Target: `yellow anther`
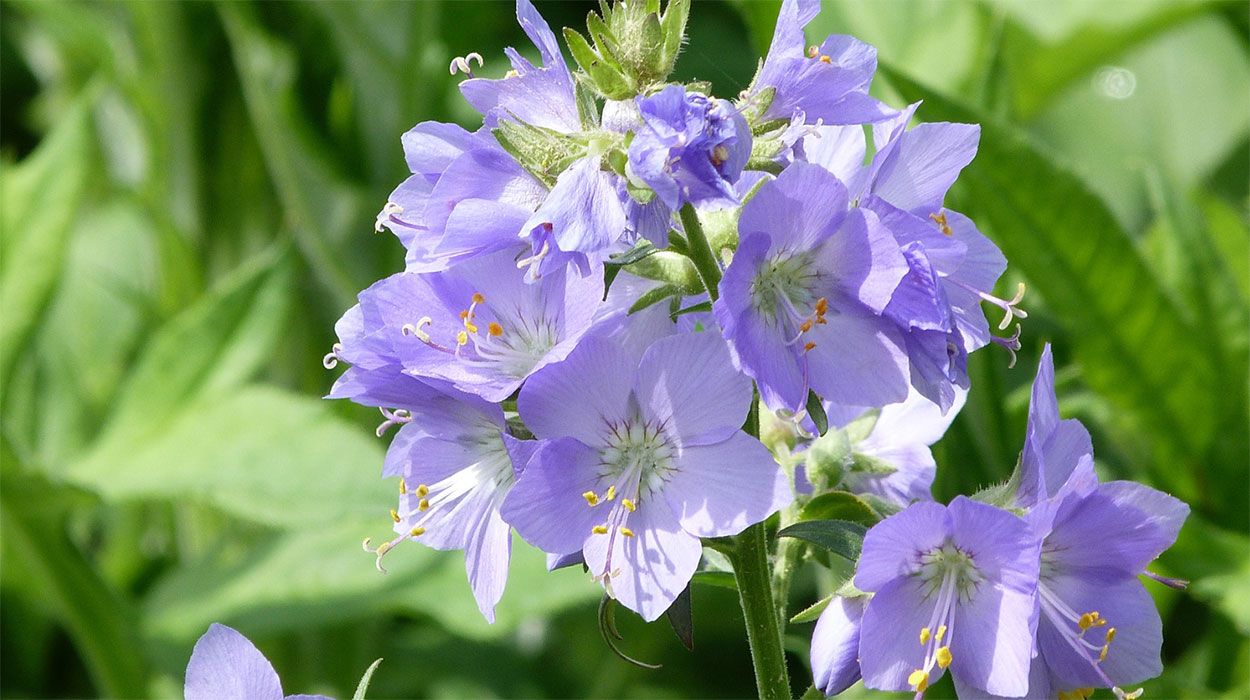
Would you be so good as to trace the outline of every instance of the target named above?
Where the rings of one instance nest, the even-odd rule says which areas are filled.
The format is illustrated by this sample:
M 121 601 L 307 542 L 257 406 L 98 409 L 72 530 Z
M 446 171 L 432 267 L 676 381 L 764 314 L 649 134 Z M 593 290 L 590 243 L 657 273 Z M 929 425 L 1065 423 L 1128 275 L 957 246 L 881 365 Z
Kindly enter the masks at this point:
M 829 56 L 825 55 L 821 55 L 819 59 L 822 62 L 827 64 L 831 64 L 832 62 L 831 58 Z
M 483 295 L 479 293 L 474 293 L 471 299 L 473 303 L 478 304 L 484 303 L 485 299 Z
M 924 627 L 920 632 L 919 636 L 920 642 L 922 645 L 927 643 L 931 637 L 931 633 L 930 628 Z
M 817 343 L 813 342 L 807 342 L 804 346 L 804 351 L 806 352 L 811 350 L 815 348 Z
M 1078 625 L 1083 632 L 1091 628 L 1099 617 L 1098 612 L 1092 612 L 1081 615 L 1078 621 Z
M 465 331 L 461 331 L 457 333 L 456 340 L 458 345 L 462 346 L 468 343 L 468 333 Z
M 414 537 L 422 535 L 426 532 L 425 528 L 420 526 L 416 526 L 410 530 L 409 535 Z
M 729 156 L 728 150 L 722 145 L 718 145 L 713 148 L 712 153 L 709 159 L 714 166 L 719 166 L 727 160 Z
M 940 625 L 935 636 L 937 641 L 941 642 L 947 630 L 947 625 Z
M 1112 627 L 1107 630 L 1105 640 L 1108 644 L 1112 642 L 1116 634 L 1116 628 Z
M 504 77 L 505 79 L 515 77 L 516 77 L 520 74 L 515 69 L 511 69 L 506 72 Z
M 810 330 L 814 322 L 810 319 L 803 322 L 800 326 L 800 332 L 806 333 Z
M 419 484 L 416 490 L 416 494 L 420 497 L 424 497 L 428 495 L 429 491 L 429 487 L 424 484 Z
M 390 514 L 394 522 L 398 523 L 402 520 L 399 515 L 395 509 L 391 509 Z
M 953 232 L 948 224 L 946 216 L 944 213 L 932 213 L 928 216 L 936 223 L 937 223 L 942 233 L 947 236 L 953 236 Z
M 636 511 L 636 506 L 633 501 L 627 498 L 622 499 L 622 504 L 628 511 L 632 512 Z
M 1094 624 L 1095 627 L 1101 627 L 1106 625 L 1108 621 L 1104 618 L 1099 618 Z
M 399 491 L 401 495 L 406 494 L 407 492 L 407 487 L 405 479 L 402 476 L 399 482 Z
M 819 48 L 813 45 L 808 48 L 807 55 L 810 58 L 816 58 L 819 54 Z
M 606 493 L 606 498 L 609 502 L 615 499 L 615 485 L 610 485 Z
M 1098 658 L 1098 663 L 1104 662 L 1107 656 L 1109 649 L 1109 645 L 1103 645 L 1100 651 L 1099 660 Z
M 592 528 L 592 534 L 607 534 L 607 529 L 606 525 L 597 525 Z
M 817 300 L 815 306 L 815 310 L 818 316 L 824 316 L 827 312 L 828 306 L 828 302 L 826 297 L 822 297 Z
M 587 501 L 588 505 L 592 507 L 597 505 L 599 502 L 599 496 L 592 491 L 588 491 L 582 494 L 583 498 Z
M 392 546 L 390 542 L 384 542 L 376 549 L 376 554 L 380 559 Z
M 498 336 L 502 335 L 503 331 L 502 327 L 497 322 L 491 322 L 488 326 L 488 334 L 491 336 Z
M 466 330 L 470 333 L 478 333 L 478 328 L 475 324 L 470 321 L 466 320 L 464 324 Z
M 908 676 L 908 684 L 916 688 L 917 692 L 923 692 L 928 688 L 929 674 L 922 669 L 917 669 Z
M 463 320 L 467 320 L 469 317 L 469 311 L 467 310 L 462 310 L 459 314 L 459 318 Z
M 623 536 L 632 538 L 636 534 L 630 529 L 623 526 L 619 528 L 619 531 Z
M 430 505 L 429 500 L 425 498 L 421 498 L 418 503 L 418 511 L 425 511 L 429 509 Z
M 942 646 L 937 649 L 935 656 L 938 666 L 944 669 L 948 667 L 952 660 L 952 656 L 948 646 Z

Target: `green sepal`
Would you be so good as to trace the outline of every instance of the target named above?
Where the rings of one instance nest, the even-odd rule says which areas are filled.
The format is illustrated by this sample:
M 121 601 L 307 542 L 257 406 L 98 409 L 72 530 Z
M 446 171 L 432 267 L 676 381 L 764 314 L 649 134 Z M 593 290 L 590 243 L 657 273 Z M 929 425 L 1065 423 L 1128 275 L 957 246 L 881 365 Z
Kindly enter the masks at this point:
M 894 473 L 899 470 L 880 458 L 865 454 L 855 453 L 852 458 L 853 463 L 852 470 L 857 472 L 875 475 L 886 475 Z
M 1019 460 L 1010 477 L 1006 482 L 986 487 L 972 495 L 970 499 L 997 507 L 1011 510 L 1016 504 L 1021 475 L 1022 465 Z
M 633 96 L 637 92 L 624 73 L 614 65 L 613 61 L 592 49 L 584 37 L 573 29 L 565 27 L 563 31 L 568 47 L 575 60 L 588 77 L 595 90 L 608 99 L 625 99 Z
M 666 67 L 662 71 L 661 80 L 667 77 L 674 67 L 685 36 L 685 30 L 689 14 L 690 6 L 690 0 L 670 0 L 660 21 L 664 35 L 663 54 Z
M 365 695 L 373 674 L 383 660 L 382 658 L 378 658 L 369 666 L 360 680 L 353 696 L 352 700 L 365 700 Z
M 581 146 L 565 135 L 550 129 L 504 118 L 492 132 L 500 146 L 511 155 L 524 169 L 549 188 L 554 185 L 558 176 L 568 164 L 580 156 L 577 152 Z
M 824 436 L 829 430 L 828 420 L 819 396 L 813 391 L 809 389 L 805 407 L 808 414 L 811 418 L 820 436 Z
M 843 428 L 852 444 L 857 444 L 868 438 L 873 430 L 880 416 L 881 411 L 876 407 L 865 412 L 850 422 Z
M 587 84 L 588 76 L 579 73 L 575 82 L 575 96 L 579 119 L 584 130 L 591 130 L 598 129 L 600 125 L 600 110 L 595 98 L 593 85 Z
M 648 241 L 642 241 L 629 250 L 616 256 L 611 257 L 605 261 L 605 265 L 625 266 L 639 261 L 660 251 L 655 246 Z
M 830 594 L 796 614 L 790 618 L 790 623 L 806 623 L 817 619 L 823 611 L 832 601 L 836 594 Z
M 853 467 L 853 455 L 852 444 L 844 431 L 831 431 L 814 441 L 806 452 L 806 472 L 809 480 L 818 492 L 834 487 L 840 483 L 845 473 Z
M 679 289 L 683 295 L 693 296 L 703 291 L 703 286 L 696 269 L 689 258 L 671 251 L 660 251 L 628 266 L 628 272 L 641 277 L 671 284 Z

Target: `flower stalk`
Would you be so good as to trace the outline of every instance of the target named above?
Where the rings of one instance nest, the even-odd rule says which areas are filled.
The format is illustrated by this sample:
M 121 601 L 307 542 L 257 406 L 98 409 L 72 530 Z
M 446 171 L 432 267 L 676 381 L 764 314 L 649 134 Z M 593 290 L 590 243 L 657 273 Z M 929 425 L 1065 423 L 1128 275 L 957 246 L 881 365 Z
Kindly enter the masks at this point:
M 689 245 L 689 256 L 706 288 L 710 299 L 714 301 L 718 298 L 718 288 L 721 277 L 721 270 L 697 216 L 694 206 L 688 202 L 680 209 L 680 217 Z

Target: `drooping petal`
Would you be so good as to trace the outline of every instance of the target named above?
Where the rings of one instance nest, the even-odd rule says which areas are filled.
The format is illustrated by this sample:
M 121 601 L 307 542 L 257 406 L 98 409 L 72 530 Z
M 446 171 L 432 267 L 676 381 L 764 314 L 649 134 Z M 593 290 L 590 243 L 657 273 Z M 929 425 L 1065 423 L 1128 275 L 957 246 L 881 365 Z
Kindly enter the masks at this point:
M 890 302 L 900 282 L 911 268 L 890 231 L 882 225 L 875 213 L 862 208 L 855 208 L 848 213 L 837 233 L 820 247 L 815 269 L 831 278 L 829 301 L 837 308 L 845 308 L 847 301 L 875 313 L 881 313 Z
M 625 536 L 618 531 L 592 535 L 585 543 L 584 556 L 592 574 L 607 574 L 605 588 L 624 606 L 636 612 L 649 623 L 663 614 L 690 581 L 702 555 L 701 541 L 683 529 L 663 498 L 651 498 L 642 502 L 628 520 L 628 525 L 635 536 Z
M 725 343 L 718 332 L 680 333 L 657 340 L 645 353 L 638 367 L 634 388 L 644 417 L 665 425 L 667 433 L 686 445 L 708 444 L 721 441 L 738 432 L 750 406 L 752 393 L 750 380 L 734 369 Z
M 197 640 L 186 670 L 184 693 L 186 700 L 281 700 L 283 696 L 280 680 L 272 665 L 248 639 L 234 629 L 214 622 L 205 634 Z
M 1180 525 L 1189 512 L 1188 506 L 1173 497 L 1143 485 L 1127 482 L 1115 482 L 1100 486 L 1091 496 L 1066 498 L 1055 517 L 1052 530 L 1046 539 L 1046 548 L 1065 571 L 1082 571 L 1088 576 L 1110 577 L 1139 574 L 1156 557 L 1174 542 Z
M 584 158 L 577 161 L 558 176 L 556 184 L 538 209 L 523 226 L 523 232 L 531 232 L 540 227 L 550 231 L 551 239 L 560 251 L 592 254 L 604 251 L 621 236 L 625 228 L 625 213 L 609 174 L 601 171 L 596 158 Z
M 1018 507 L 1028 508 L 1047 497 L 1043 458 L 1041 453 L 1046 440 L 1053 431 L 1059 420 L 1057 400 L 1054 389 L 1054 367 L 1049 342 L 1044 347 L 1032 388 L 1024 448 L 1021 455 L 1020 487 L 1017 496 Z
M 897 207 L 923 216 L 940 211 L 945 194 L 960 172 L 975 156 L 981 127 L 970 124 L 931 123 L 921 124 L 899 136 L 896 147 L 889 153 L 877 173 L 872 189 L 875 194 Z
M 630 356 L 617 344 L 600 338 L 586 338 L 561 362 L 550 365 L 531 376 L 522 389 L 518 401 L 518 409 L 528 428 L 539 438 L 573 437 L 589 445 L 600 444 L 612 425 L 622 423 L 629 416 L 628 401 L 634 382 L 634 366 Z
M 934 597 L 926 597 L 927 585 L 921 578 L 916 576 L 906 576 L 891 579 L 878 590 L 868 603 L 863 616 L 860 630 L 859 661 L 865 685 L 874 689 L 901 691 L 915 689 L 907 680 L 912 672 L 923 667 L 926 648 L 918 639 L 921 628 L 928 623 L 935 604 Z M 942 670 L 936 667 L 930 673 L 929 683 L 934 683 L 941 676 Z M 856 586 L 862 588 L 857 573 Z M 869 551 L 866 539 L 864 552 Z M 919 506 L 911 506 L 905 513 Z
M 1005 697 L 1024 697 L 1029 689 L 1029 671 L 1033 640 L 1033 613 L 1036 606 L 1036 595 L 998 586 L 985 582 L 958 605 L 950 631 L 951 673 L 965 684 Z
M 813 672 L 814 685 L 827 696 L 838 695 L 861 678 L 859 659 L 860 629 L 868 597 L 847 598 L 838 596 L 833 598 L 820 616 L 813 631 L 810 654 L 810 661 Z
M 495 621 L 495 607 L 501 598 L 507 581 L 511 547 L 511 527 L 500 518 L 497 502 L 485 511 L 466 540 L 465 553 L 466 574 L 480 611 L 490 624 Z
M 740 431 L 720 443 L 684 447 L 674 460 L 676 468 L 664 490 L 665 496 L 682 526 L 687 532 L 700 537 L 719 537 L 737 534 L 747 526 L 761 521 L 791 503 L 793 498 L 786 475 L 775 462 L 770 451 L 759 441 Z
M 598 471 L 599 453 L 572 438 L 559 438 L 545 442 L 532 457 L 525 470 L 505 498 L 500 510 L 503 520 L 513 526 L 527 542 L 547 552 L 564 553 L 580 550 L 591 533 L 591 528 L 603 521 L 602 506 L 592 508 L 581 494 L 601 490 Z

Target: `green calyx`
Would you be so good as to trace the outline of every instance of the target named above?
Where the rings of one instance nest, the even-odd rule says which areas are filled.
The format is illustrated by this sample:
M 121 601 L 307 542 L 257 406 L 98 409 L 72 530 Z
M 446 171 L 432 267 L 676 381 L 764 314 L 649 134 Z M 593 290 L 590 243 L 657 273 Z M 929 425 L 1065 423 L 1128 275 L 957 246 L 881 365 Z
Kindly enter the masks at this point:
M 608 99 L 628 99 L 643 93 L 664 81 L 672 70 L 682 43 L 691 0 L 669 0 L 664 12 L 660 13 L 660 0 L 621 0 L 609 7 L 605 2 L 601 4 L 601 14 L 591 11 L 587 18 L 587 38 L 571 28 L 564 28 L 563 32 L 571 53 L 594 90 Z

